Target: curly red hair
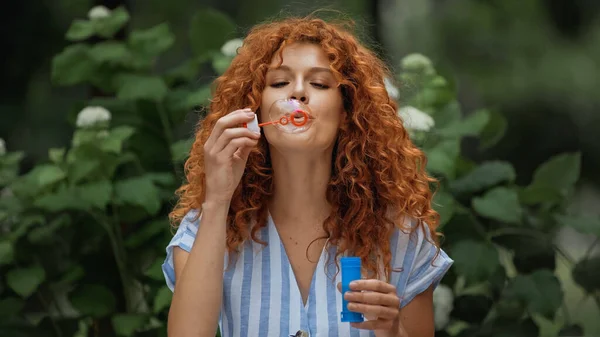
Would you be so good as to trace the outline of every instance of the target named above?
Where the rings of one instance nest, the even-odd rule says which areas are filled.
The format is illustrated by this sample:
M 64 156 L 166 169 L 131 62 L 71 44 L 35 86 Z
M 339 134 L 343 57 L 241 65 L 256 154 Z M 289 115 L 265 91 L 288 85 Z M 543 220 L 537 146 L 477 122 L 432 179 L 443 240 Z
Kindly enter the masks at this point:
M 425 173 L 426 157 L 411 141 L 398 116 L 396 103 L 390 99 L 384 84 L 384 77 L 392 77 L 384 63 L 372 52 L 360 44 L 354 36 L 343 26 L 312 17 L 302 17 L 261 24 L 250 31 L 226 72 L 216 80 L 208 115 L 201 121 L 188 159 L 185 164 L 187 182 L 177 190 L 179 201 L 170 215 L 171 223 L 178 224 L 189 210 L 202 208 L 206 184 L 204 168 L 203 146 L 218 119 L 236 109 L 250 107 L 255 111 L 259 108 L 267 69 L 273 57 L 287 45 L 294 42 L 308 42 L 320 45 L 331 60 L 330 66 L 341 86 L 347 117 L 342 123 L 332 161 L 332 178 L 329 184 L 326 197 L 333 210 L 323 225 L 331 243 L 338 246 L 338 255 L 346 252 L 361 257 L 366 271 L 379 277 L 383 271 L 388 278 L 391 272 L 391 259 L 390 238 L 396 226 L 408 232 L 419 228 L 428 229 L 437 246 L 436 230 L 440 216 L 431 208 L 432 195 L 431 184 L 436 181 Z M 257 237 L 258 230 L 265 226 L 268 215 L 267 202 L 273 191 L 272 169 L 266 139 L 262 137 L 257 147 L 250 155 L 241 181 L 233 195 L 228 216 L 227 247 L 230 252 L 236 251 L 244 241 L 249 239 L 263 243 Z M 406 216 L 416 221 L 417 225 L 412 227 L 404 220 Z M 379 270 L 381 261 L 385 271 Z

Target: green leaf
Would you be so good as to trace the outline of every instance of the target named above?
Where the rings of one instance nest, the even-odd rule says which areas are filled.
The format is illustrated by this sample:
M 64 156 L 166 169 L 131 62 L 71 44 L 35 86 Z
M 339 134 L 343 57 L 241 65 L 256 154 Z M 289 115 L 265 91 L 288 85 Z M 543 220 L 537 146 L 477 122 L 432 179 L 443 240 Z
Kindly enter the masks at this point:
M 80 186 L 78 190 L 81 198 L 88 204 L 92 207 L 96 208 L 100 210 L 104 210 L 109 203 L 111 199 L 113 191 L 113 187 L 110 181 L 106 180 L 102 180 L 100 181 L 94 182 Z
M 465 277 L 467 282 L 471 284 L 486 281 L 494 274 L 500 265 L 498 252 L 494 246 L 481 242 L 469 240 L 462 240 L 451 247 L 451 250 L 457 272 Z
M 156 215 L 160 208 L 160 203 L 159 192 L 150 177 L 146 176 L 140 176 L 142 177 L 131 178 L 117 182 L 115 187 L 116 191 L 116 196 L 118 204 L 129 204 L 143 207 L 150 215 Z
M 72 23 L 67 32 L 65 36 L 67 40 L 75 42 L 86 40 L 95 34 L 94 27 L 91 22 L 86 20 L 76 19 Z
M 68 169 L 69 180 L 74 184 L 76 184 L 83 180 L 84 178 L 88 177 L 101 166 L 100 160 L 94 159 L 84 159 L 82 160 L 76 160 L 71 162 Z
M 5 186 L 13 182 L 17 178 L 19 171 L 19 165 L 20 161 L 24 158 L 24 152 L 10 152 L 0 157 L 0 186 Z
M 490 115 L 489 111 L 485 110 L 478 110 L 472 114 L 462 120 L 452 123 L 445 127 L 438 130 L 441 135 L 445 137 L 455 138 L 467 136 L 477 136 L 481 133 L 484 128 L 488 123 L 490 119 Z
M 227 70 L 231 63 L 233 59 L 233 57 L 226 56 L 221 54 L 215 54 L 214 59 L 213 57 L 212 65 L 217 74 L 221 75 L 222 74 Z
M 172 295 L 173 295 L 171 291 L 168 287 L 164 286 L 158 290 L 158 291 L 155 298 L 154 299 L 154 313 L 158 314 L 159 313 L 170 305 L 172 299 Z
M 175 37 L 170 30 L 168 23 L 163 23 L 146 30 L 135 30 L 130 33 L 128 42 L 131 48 L 136 51 L 145 55 L 156 56 L 168 50 L 175 42 Z
M 596 256 L 591 258 L 585 259 L 577 263 L 572 272 L 573 278 L 577 284 L 578 284 L 589 293 L 593 293 L 600 290 L 600 256 Z
M 196 56 L 200 56 L 212 50 L 219 50 L 222 45 L 229 39 L 234 37 L 236 27 L 233 21 L 223 13 L 214 9 L 207 8 L 198 12 L 192 17 L 190 26 L 189 37 L 191 44 L 192 50 Z
M 116 305 L 116 299 L 110 290 L 103 285 L 87 284 L 83 284 L 71 293 L 69 297 L 72 304 L 81 314 L 96 317 L 102 317 L 114 312 Z
M 42 188 L 55 183 L 62 180 L 66 177 L 66 173 L 59 167 L 55 165 L 45 164 L 41 164 L 43 165 L 36 166 L 34 170 L 37 177 L 38 186 Z
M 541 186 L 552 187 L 562 192 L 566 192 L 574 187 L 579 178 L 581 165 L 581 154 L 577 152 L 575 153 L 565 153 L 554 156 L 537 168 L 534 174 L 532 185 L 537 186 Z
M 78 325 L 78 329 L 75 333 L 73 337 L 88 337 L 89 335 L 88 331 L 89 331 L 91 325 L 91 321 L 88 316 L 86 319 L 80 320 L 79 319 Z
M 164 275 L 162 269 L 162 265 L 164 261 L 164 258 L 159 257 L 154 261 L 152 265 L 148 267 L 149 268 L 144 271 L 144 275 L 154 280 L 159 281 L 164 281 Z
M 186 82 L 190 82 L 196 80 L 198 76 L 199 68 L 199 63 L 195 60 L 187 60 L 181 64 L 170 70 L 169 70 L 165 76 L 165 78 L 169 85 L 172 85 L 177 82 L 181 81 Z
M 164 172 L 154 172 L 150 173 L 147 173 L 146 176 L 156 184 L 156 185 L 169 187 L 170 186 L 174 184 L 175 184 L 175 177 L 172 173 Z
M 52 72 L 51 76 L 54 83 L 58 85 L 73 85 L 86 82 L 95 73 L 96 67 L 90 56 L 90 50 L 88 46 L 83 44 L 76 44 L 67 47 L 59 54 L 54 57 L 52 61 Z
M 22 297 L 26 298 L 33 294 L 43 282 L 45 279 L 45 272 L 43 268 L 38 266 L 32 266 L 34 267 L 12 269 L 7 272 L 6 277 L 6 283 L 13 291 Z
M 169 222 L 165 219 L 159 219 L 144 225 L 138 230 L 134 233 L 128 236 L 125 242 L 125 246 L 128 248 L 137 248 L 141 246 L 145 243 L 150 239 L 160 233 L 162 233 L 169 228 Z
M 44 217 L 38 214 L 32 213 L 34 214 L 29 214 L 23 217 L 18 223 L 15 230 L 9 235 L 9 240 L 13 241 L 13 242 L 20 238 L 28 233 L 29 229 L 34 226 L 39 224 L 42 225 L 46 222 Z
M 0 318 L 4 319 L 10 317 L 15 316 L 21 312 L 25 305 L 25 301 L 19 298 L 15 297 L 8 297 L 6 298 L 0 299 Z
M 0 266 L 11 263 L 13 261 L 14 257 L 14 251 L 13 244 L 9 241 L 0 241 Z
M 508 125 L 506 118 L 501 114 L 492 110 L 489 117 L 490 117 L 488 122 L 480 134 L 480 150 L 486 150 L 497 144 L 501 140 L 505 133 Z
M 94 44 L 91 50 L 90 55 L 95 62 L 101 63 L 105 63 L 113 65 L 125 65 L 132 61 L 131 60 L 133 56 L 124 43 L 115 41 L 105 41 Z
M 186 139 L 175 142 L 171 146 L 171 151 L 173 158 L 172 158 L 174 162 L 182 162 L 186 160 L 190 153 L 191 148 L 194 141 L 194 139 Z
M 128 337 L 134 335 L 136 331 L 144 326 L 148 320 L 148 316 L 143 314 L 119 314 L 112 316 L 112 325 L 114 329 L 118 336 L 123 336 Z
M 84 275 L 85 277 L 85 271 L 81 265 L 75 265 L 66 272 L 57 283 L 66 284 L 70 284 L 79 281 Z
M 592 234 L 600 238 L 600 218 L 597 216 L 582 214 L 566 214 L 564 215 L 555 215 L 555 219 L 561 226 L 565 226 L 570 227 L 576 230 L 581 233 L 586 234 Z
M 479 215 L 506 223 L 520 223 L 523 215 L 523 210 L 520 205 L 517 192 L 513 190 L 503 187 L 497 187 L 485 193 L 483 197 L 477 197 L 472 199 L 472 206 Z
M 529 185 L 523 188 L 519 191 L 519 201 L 525 205 L 534 205 L 544 203 L 556 204 L 561 202 L 563 199 L 563 197 L 559 190 L 552 187 L 544 186 Z
M 119 76 L 117 80 L 117 97 L 121 99 L 133 100 L 144 99 L 157 102 L 162 100 L 167 95 L 168 88 L 162 78 L 156 76 L 127 74 Z
M 455 124 L 460 122 L 462 115 L 460 103 L 454 100 L 447 104 L 442 108 L 433 112 L 432 115 L 434 117 L 436 128 L 441 129 Z
M 455 164 L 460 151 L 460 142 L 457 140 L 445 140 L 430 149 L 425 150 L 428 159 L 427 164 L 427 170 L 434 173 L 440 174 L 449 179 L 454 178 L 455 172 Z
M 49 159 L 54 163 L 57 164 L 61 164 L 64 160 L 65 152 L 66 152 L 65 148 L 50 148 L 48 152 Z
M 507 296 L 510 298 L 515 298 L 526 303 L 528 310 L 534 313 L 538 313 L 549 319 L 553 319 L 556 311 L 561 305 L 563 300 L 563 294 L 560 283 L 554 274 L 548 270 L 539 270 L 527 275 L 517 275 L 507 287 Z
M 35 206 L 51 212 L 55 212 L 67 210 L 89 210 L 89 204 L 85 200 L 81 199 L 76 188 L 71 187 L 61 189 L 54 193 L 43 195 L 37 198 L 34 202 Z
M 125 27 L 130 18 L 129 14 L 123 6 L 121 6 L 113 10 L 112 9 L 110 16 L 102 18 L 95 19 L 91 21 L 92 25 L 94 26 L 94 30 L 100 37 L 107 38 L 112 38 L 120 30 Z
M 35 228 L 28 233 L 28 239 L 30 243 L 39 244 L 48 241 L 52 240 L 52 237 L 55 232 L 62 227 L 71 224 L 71 217 L 67 214 L 60 215 L 52 221 L 39 227 Z
M 122 153 L 123 143 L 131 137 L 135 133 L 135 129 L 132 127 L 123 125 L 114 128 L 109 132 L 108 136 L 103 139 L 100 144 L 100 148 L 104 151 L 118 154 Z
M 512 182 L 515 180 L 516 176 L 515 170 L 511 164 L 507 162 L 497 161 L 490 161 L 483 163 L 464 176 L 450 183 L 450 187 L 454 193 L 463 194 L 473 193 L 485 190 L 498 184 L 504 182 Z
M 178 89 L 170 91 L 165 100 L 165 104 L 172 116 L 173 120 L 183 123 L 187 113 L 197 110 L 201 110 L 203 106 L 205 107 L 210 103 L 211 91 L 210 87 L 206 86 L 194 91 L 190 91 L 185 89 Z
M 433 206 L 434 210 L 440 214 L 440 221 L 439 226 L 443 226 L 451 219 L 454 214 L 456 206 L 455 201 L 451 194 L 446 192 L 440 191 L 434 195 L 433 202 Z
M 54 212 L 69 210 L 89 211 L 93 208 L 103 210 L 111 199 L 112 189 L 110 182 L 104 180 L 78 186 L 72 186 L 68 188 L 61 189 L 54 193 L 41 196 L 34 201 L 34 205 L 49 211 Z

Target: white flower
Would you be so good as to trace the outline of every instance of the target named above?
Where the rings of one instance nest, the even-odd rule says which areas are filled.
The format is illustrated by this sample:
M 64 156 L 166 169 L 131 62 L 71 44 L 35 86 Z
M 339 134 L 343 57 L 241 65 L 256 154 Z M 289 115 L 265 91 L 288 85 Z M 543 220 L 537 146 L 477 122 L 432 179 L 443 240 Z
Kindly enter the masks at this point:
M 435 327 L 437 331 L 444 329 L 448 324 L 450 320 L 450 314 L 453 309 L 453 302 L 454 298 L 452 290 L 446 285 L 441 284 L 436 287 L 433 294 L 434 316 Z
M 77 117 L 76 123 L 77 127 L 81 127 L 83 128 L 95 125 L 102 122 L 107 122 L 111 120 L 111 115 L 109 111 L 103 107 L 97 106 L 92 106 L 84 108 L 80 111 Z
M 418 109 L 411 106 L 407 106 L 399 109 L 398 113 L 399 117 L 403 120 L 405 128 L 410 130 L 421 131 L 428 131 L 435 125 L 435 121 L 431 116 L 424 112 Z
M 413 53 L 406 56 L 402 59 L 401 64 L 403 69 L 411 71 L 421 71 L 427 73 L 433 73 L 434 71 L 432 62 L 429 58 L 421 54 L 417 53 Z
M 6 155 L 6 145 L 4 139 L 0 138 L 0 156 L 4 155 L 5 153 Z
M 221 52 L 226 56 L 233 57 L 237 55 L 237 49 L 242 46 L 243 42 L 243 40 L 238 38 L 227 41 L 221 48 Z
M 89 19 L 93 20 L 107 17 L 111 15 L 111 12 L 107 7 L 99 5 L 101 6 L 96 6 L 90 9 L 88 13 L 88 15 Z
M 399 91 L 397 87 L 392 83 L 391 79 L 390 79 L 386 77 L 384 80 L 385 87 L 388 94 L 392 99 L 397 100 L 399 97 Z

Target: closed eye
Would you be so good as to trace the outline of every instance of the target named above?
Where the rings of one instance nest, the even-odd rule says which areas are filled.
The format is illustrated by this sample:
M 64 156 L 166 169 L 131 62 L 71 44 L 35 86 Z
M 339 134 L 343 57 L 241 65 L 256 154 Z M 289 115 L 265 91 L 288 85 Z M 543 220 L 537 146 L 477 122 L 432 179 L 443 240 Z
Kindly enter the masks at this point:
M 288 84 L 290 82 L 277 82 L 272 84 L 271 83 L 271 87 L 278 88 L 282 87 Z
M 329 86 L 324 84 L 318 83 L 311 83 L 311 85 L 317 88 L 322 89 L 328 89 L 329 87 Z

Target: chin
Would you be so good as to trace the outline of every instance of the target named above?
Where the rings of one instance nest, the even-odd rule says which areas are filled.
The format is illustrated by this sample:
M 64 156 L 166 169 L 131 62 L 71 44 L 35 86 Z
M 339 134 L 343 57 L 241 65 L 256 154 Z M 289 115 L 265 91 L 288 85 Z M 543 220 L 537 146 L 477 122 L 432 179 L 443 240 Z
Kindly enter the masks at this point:
M 275 148 L 280 152 L 294 151 L 295 153 L 306 152 L 310 153 L 327 149 L 332 145 L 327 141 L 321 137 L 317 137 L 317 133 L 312 127 L 311 129 L 298 133 L 286 133 L 279 131 L 275 134 L 266 135 L 269 144 Z

